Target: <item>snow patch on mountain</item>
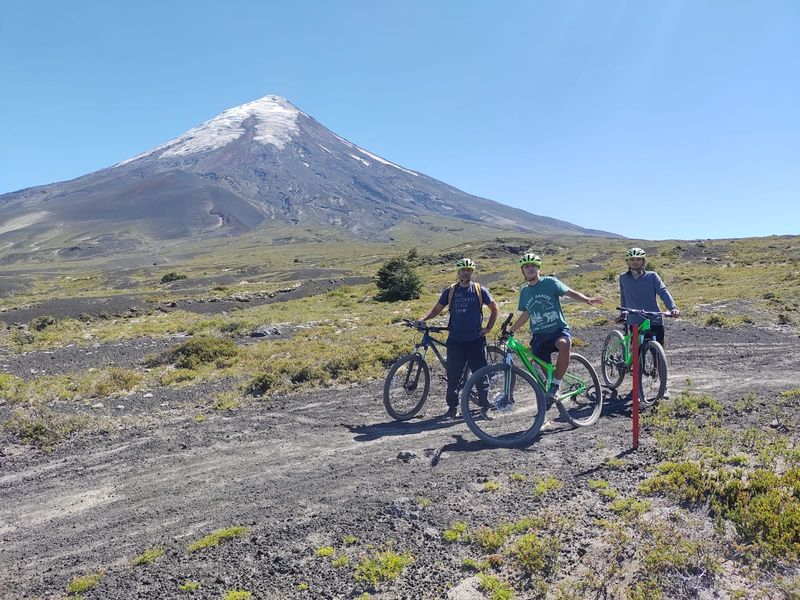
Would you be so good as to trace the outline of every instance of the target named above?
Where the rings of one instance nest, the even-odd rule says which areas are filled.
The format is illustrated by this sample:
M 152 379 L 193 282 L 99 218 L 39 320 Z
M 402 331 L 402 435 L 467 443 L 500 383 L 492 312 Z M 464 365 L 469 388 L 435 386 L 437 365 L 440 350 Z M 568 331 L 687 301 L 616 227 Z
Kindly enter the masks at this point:
M 335 134 L 332 134 L 343 143 L 357 151 L 369 157 L 378 162 L 395 168 L 414 176 L 418 176 L 418 173 L 409 170 L 388 161 L 357 146 Z M 328 150 L 324 146 L 323 149 Z M 355 158 L 355 156 L 351 155 Z
M 224 146 L 239 138 L 252 128 L 254 141 L 281 149 L 300 131 L 296 121 L 299 115 L 304 114 L 286 100 L 278 96 L 267 96 L 257 100 L 229 109 L 212 119 L 188 131 L 179 137 L 151 150 L 121 162 L 114 166 L 120 166 L 150 155 L 157 154 L 161 157 L 179 157 L 213 150 Z

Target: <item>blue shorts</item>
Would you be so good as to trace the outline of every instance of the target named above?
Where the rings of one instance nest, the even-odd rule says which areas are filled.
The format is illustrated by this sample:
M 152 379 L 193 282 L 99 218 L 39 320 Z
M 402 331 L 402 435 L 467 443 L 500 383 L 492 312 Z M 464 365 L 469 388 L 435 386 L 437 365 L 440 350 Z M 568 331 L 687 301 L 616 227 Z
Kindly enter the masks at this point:
M 554 332 L 546 333 L 539 333 L 533 334 L 531 341 L 531 349 L 534 355 L 546 362 L 551 362 L 552 354 L 557 352 L 556 343 L 559 338 L 566 338 L 571 341 L 570 331 L 567 329 L 562 329 Z

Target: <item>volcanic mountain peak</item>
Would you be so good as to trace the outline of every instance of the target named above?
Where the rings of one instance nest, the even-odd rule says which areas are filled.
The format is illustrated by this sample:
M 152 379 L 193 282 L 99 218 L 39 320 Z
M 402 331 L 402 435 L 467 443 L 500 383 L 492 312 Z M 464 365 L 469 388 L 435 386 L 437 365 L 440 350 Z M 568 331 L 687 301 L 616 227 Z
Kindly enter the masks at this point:
M 160 146 L 114 165 L 120 166 L 148 156 L 155 156 L 159 158 L 180 157 L 210 151 L 226 145 L 252 130 L 254 141 L 281 149 L 300 131 L 296 122 L 299 115 L 304 114 L 284 98 L 271 95 L 227 110 L 176 138 Z

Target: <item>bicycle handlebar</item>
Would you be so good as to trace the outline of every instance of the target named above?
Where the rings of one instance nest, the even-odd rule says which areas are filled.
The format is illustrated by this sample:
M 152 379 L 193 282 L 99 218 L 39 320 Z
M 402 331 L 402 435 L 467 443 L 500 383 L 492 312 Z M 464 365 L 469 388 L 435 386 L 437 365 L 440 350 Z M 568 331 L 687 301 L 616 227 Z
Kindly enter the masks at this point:
M 672 312 L 656 311 L 646 311 L 641 309 L 637 309 L 621 307 L 617 307 L 617 310 L 628 312 L 634 314 L 646 316 L 662 316 L 673 317 Z
M 407 319 L 403 319 L 405 326 L 414 328 L 420 331 L 425 331 L 437 333 L 438 332 L 448 331 L 448 327 L 432 326 L 426 325 L 422 327 L 419 327 L 414 320 Z
M 501 327 L 501 339 L 504 338 L 512 337 L 513 333 L 509 332 L 507 329 L 512 320 L 513 316 L 513 312 L 508 315 L 508 317 L 504 322 Z

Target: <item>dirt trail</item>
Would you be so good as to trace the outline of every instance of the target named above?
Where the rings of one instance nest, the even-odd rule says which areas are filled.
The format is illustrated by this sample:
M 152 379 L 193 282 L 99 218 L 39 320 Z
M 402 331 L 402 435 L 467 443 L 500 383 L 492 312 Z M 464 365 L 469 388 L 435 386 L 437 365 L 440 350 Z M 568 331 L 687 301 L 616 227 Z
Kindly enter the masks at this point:
M 352 598 L 365 589 L 353 579 L 352 569 L 336 569 L 313 555 L 314 549 L 327 544 L 340 548 L 345 534 L 359 538 L 351 552 L 365 553 L 367 544 L 410 551 L 416 559 L 401 579 L 374 598 L 444 598 L 446 590 L 468 576 L 461 569 L 461 559 L 475 554 L 441 540 L 441 531 L 457 520 L 489 525 L 540 513 L 549 505 L 578 521 L 563 547 L 565 564 L 575 564 L 597 536 L 594 520 L 608 512 L 601 501 L 586 491 L 586 479 L 603 476 L 623 493 L 634 488 L 653 459 L 652 441 L 644 438 L 639 452 L 630 454 L 629 406 L 624 399 L 608 403 L 597 426 L 574 431 L 560 425 L 525 450 L 489 449 L 477 441 L 461 420 L 449 424 L 436 419 L 444 403 L 435 394 L 421 419 L 406 423 L 389 422 L 381 403 L 381 382 L 356 387 L 331 389 L 254 404 L 230 413 L 215 413 L 201 423 L 194 422 L 192 409 L 171 409 L 145 428 L 128 428 L 112 435 L 86 437 L 46 455 L 33 452 L 0 452 L 0 597 L 60 598 L 71 576 L 104 569 L 102 583 L 84 598 L 186 598 L 177 586 L 188 578 L 204 584 L 192 598 L 219 598 L 226 589 L 250 589 L 256 598 Z M 763 397 L 795 386 L 800 348 L 798 337 L 759 329 L 713 330 L 681 324 L 669 329 L 668 340 L 673 394 L 690 379 L 693 387 L 730 403 L 752 392 Z M 543 504 L 529 493 L 514 493 L 507 475 L 554 476 L 566 484 Z M 212 530 L 233 525 L 249 525 L 250 534 L 215 550 L 189 554 L 185 546 Z M 129 559 L 152 546 L 164 547 L 166 554 L 150 567 L 131 567 Z M 596 358 L 605 329 L 580 332 L 590 345 L 581 352 Z M 608 458 L 625 455 L 626 469 L 612 472 L 603 465 Z M 496 495 L 482 491 L 487 479 L 504 482 Z M 422 509 L 413 498 L 429 497 L 432 506 Z M 313 593 L 298 590 L 299 583 L 307 581 Z M 405 461 L 397 458 L 401 452 L 411 453 Z

